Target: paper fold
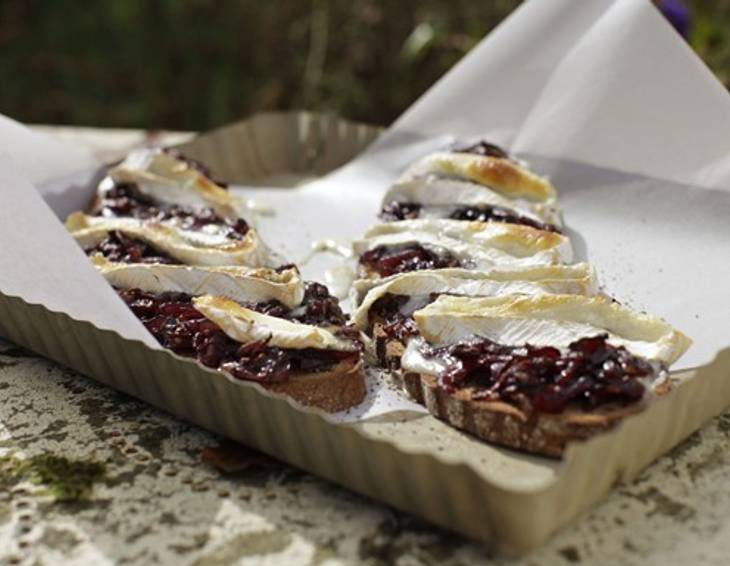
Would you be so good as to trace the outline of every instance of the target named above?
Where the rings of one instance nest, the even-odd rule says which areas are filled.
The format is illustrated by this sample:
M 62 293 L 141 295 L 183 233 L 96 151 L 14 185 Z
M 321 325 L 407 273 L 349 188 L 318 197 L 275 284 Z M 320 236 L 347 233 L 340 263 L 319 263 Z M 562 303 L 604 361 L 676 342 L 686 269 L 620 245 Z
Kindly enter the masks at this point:
M 80 173 L 84 173 L 98 168 L 99 163 L 89 150 L 81 146 L 70 144 L 31 130 L 24 125 L 0 114 L 0 154 L 7 154 L 17 165 L 17 169 L 32 183 L 37 187 L 47 183 L 74 176 Z
M 22 297 L 26 302 L 43 305 L 50 310 L 65 313 L 76 319 L 91 322 L 100 328 L 115 330 L 125 337 L 140 340 L 152 347 L 159 347 L 156 342 L 103 278 L 31 184 L 25 179 L 14 162 L 6 155 L 0 155 L 0 188 L 2 203 L 0 207 L 0 292 L 7 295 Z
M 521 128 L 514 145 L 516 151 L 578 162 L 695 185 L 728 190 L 730 180 L 730 95 L 651 3 L 641 0 L 619 0 L 594 24 L 557 66 Z
M 553 71 L 584 33 L 612 4 L 612 0 L 538 0 L 526 1 L 474 48 L 404 113 L 388 132 L 419 132 L 426 135 L 442 135 L 446 133 L 463 137 L 484 136 L 498 143 L 511 145 Z
M 485 137 L 512 147 L 512 151 L 577 162 L 711 188 L 726 189 L 730 184 L 730 100 L 727 91 L 648 0 L 532 0 L 525 3 L 399 118 L 385 138 L 397 132 L 419 132 L 426 135 L 450 134 L 466 138 Z

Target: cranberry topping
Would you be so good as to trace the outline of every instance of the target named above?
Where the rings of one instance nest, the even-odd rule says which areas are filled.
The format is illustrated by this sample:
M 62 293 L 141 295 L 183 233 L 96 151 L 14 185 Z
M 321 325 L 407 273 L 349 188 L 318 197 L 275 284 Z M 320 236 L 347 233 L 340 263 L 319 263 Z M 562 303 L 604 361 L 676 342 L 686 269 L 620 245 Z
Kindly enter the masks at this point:
M 315 282 L 305 282 L 305 290 L 302 302 L 297 308 L 290 309 L 277 300 L 270 300 L 265 302 L 244 304 L 245 307 L 263 314 L 296 321 L 306 324 L 321 326 L 345 326 L 348 320 L 340 308 L 337 298 L 331 296 L 326 286 Z
M 178 264 L 180 263 L 164 252 L 156 249 L 144 241 L 128 236 L 119 231 L 111 231 L 105 239 L 100 242 L 95 246 L 84 249 L 88 256 L 96 253 L 100 253 L 107 259 L 114 262 L 127 263 L 145 263 Z
M 515 405 L 528 412 L 561 413 L 571 404 L 588 410 L 607 403 L 625 405 L 639 401 L 644 396 L 645 387 L 638 378 L 652 378 L 655 374 L 654 368 L 646 361 L 633 355 L 623 347 L 617 347 L 607 343 L 607 334 L 577 340 L 570 344 L 565 352 L 552 347 L 537 347 L 529 345 L 518 347 L 501 345 L 484 338 L 478 338 L 446 347 L 423 347 L 423 353 L 426 357 L 442 359 L 448 367 L 439 376 L 439 386 L 449 392 L 465 387 L 474 388 L 472 395 L 475 400 L 495 401 L 499 400 Z
M 154 200 L 140 192 L 135 184 L 119 183 L 104 192 L 97 215 L 107 217 L 130 217 L 157 222 L 176 219 L 182 229 L 199 230 L 209 225 L 220 226 L 225 233 L 225 237 L 235 240 L 242 240 L 250 228 L 245 220 L 225 218 L 219 215 L 210 207 L 194 210 L 177 205 L 157 204 Z
M 394 201 L 385 205 L 384 205 L 379 215 L 382 220 L 387 222 L 419 218 L 422 207 L 422 205 L 416 203 L 406 202 Z
M 342 311 L 336 298 L 331 296 L 326 286 L 315 282 L 305 282 L 305 292 L 302 304 L 303 312 L 299 313 L 299 309 L 295 310 L 292 316 L 293 319 L 303 323 L 317 325 L 327 325 L 344 326 L 347 322 L 347 318 Z
M 448 218 L 457 220 L 485 222 L 489 221 L 523 225 L 546 231 L 561 233 L 555 225 L 540 222 L 503 207 L 497 206 L 483 205 L 481 206 L 461 206 L 451 212 Z M 384 206 L 381 211 L 380 218 L 386 222 L 420 218 L 422 205 L 415 203 L 394 201 Z
M 386 344 L 391 341 L 405 342 L 407 338 L 418 335 L 418 328 L 412 316 L 413 309 L 406 313 L 405 307 L 409 300 L 409 296 L 391 294 L 387 294 L 373 303 L 368 312 L 370 326 L 377 320 L 380 324 L 382 334 L 375 336 L 375 349 L 379 364 L 383 367 L 389 367 L 393 369 L 398 369 L 399 359 L 395 358 L 389 360 L 386 355 Z
M 508 153 L 500 147 L 483 140 L 470 145 L 456 145 L 450 150 L 455 153 L 468 153 L 477 155 L 495 157 L 499 158 L 510 159 L 510 157 Z
M 374 270 L 384 278 L 394 274 L 427 269 L 437 269 L 453 267 L 462 267 L 461 262 L 446 250 L 437 252 L 426 248 L 416 243 L 395 246 L 388 246 L 382 245 L 364 253 L 360 258 L 360 263 Z
M 437 298 L 438 294 L 425 295 L 421 301 L 414 300 L 410 296 L 391 294 L 387 294 L 374 302 L 370 308 L 368 313 L 371 325 L 374 318 L 380 322 L 382 330 L 388 338 L 403 341 L 410 337 L 418 334 L 418 328 L 412 317 L 413 312 L 424 307 Z
M 483 205 L 478 207 L 474 206 L 468 206 L 460 207 L 453 211 L 449 217 L 451 219 L 471 221 L 479 221 L 484 222 L 489 221 L 525 225 L 541 230 L 559 233 L 561 232 L 556 226 L 549 224 L 540 222 L 514 212 L 504 207 Z
M 286 381 L 295 373 L 302 373 L 326 371 L 354 354 L 350 352 L 310 349 L 292 350 L 269 346 L 265 340 L 242 344 L 230 338 L 215 324 L 203 316 L 193 305 L 191 296 L 181 293 L 166 293 L 158 295 L 144 292 L 138 289 L 118 290 L 120 296 L 161 345 L 180 355 L 195 358 L 204 365 L 228 372 L 235 378 L 269 383 Z

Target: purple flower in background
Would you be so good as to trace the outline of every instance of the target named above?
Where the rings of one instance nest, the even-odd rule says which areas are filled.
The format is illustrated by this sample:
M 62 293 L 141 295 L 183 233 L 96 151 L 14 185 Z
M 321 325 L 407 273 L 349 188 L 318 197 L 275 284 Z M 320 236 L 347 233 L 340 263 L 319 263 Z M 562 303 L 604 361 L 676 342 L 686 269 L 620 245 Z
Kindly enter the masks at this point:
M 687 38 L 691 25 L 691 11 L 683 0 L 660 0 L 655 3 L 673 26 L 683 37 Z

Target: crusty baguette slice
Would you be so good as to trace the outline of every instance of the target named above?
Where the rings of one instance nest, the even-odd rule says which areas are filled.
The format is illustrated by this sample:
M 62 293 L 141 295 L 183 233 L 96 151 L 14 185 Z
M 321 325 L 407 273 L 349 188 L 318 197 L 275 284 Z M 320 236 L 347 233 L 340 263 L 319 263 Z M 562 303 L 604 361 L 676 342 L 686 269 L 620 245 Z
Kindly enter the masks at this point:
M 569 442 L 584 440 L 596 434 L 607 430 L 616 425 L 620 420 L 645 408 L 646 401 L 627 406 L 614 405 L 602 407 L 593 412 L 569 409 L 560 414 L 540 413 L 529 415 L 513 405 L 498 401 L 477 401 L 472 398 L 472 391 L 466 387 L 449 394 L 437 386 L 437 377 L 431 375 L 403 372 L 394 372 L 395 378 L 413 399 L 427 408 L 431 414 L 453 426 L 490 442 L 518 450 L 551 457 L 561 457 Z M 668 378 L 658 382 L 653 392 L 656 397 L 666 394 L 672 386 Z
M 353 356 L 352 360 L 344 360 L 327 372 L 318 372 L 303 374 L 294 374 L 289 380 L 279 383 L 262 384 L 267 390 L 287 395 L 304 405 L 318 408 L 331 413 L 339 412 L 358 405 L 364 400 L 367 390 L 363 370 L 363 364 L 360 356 Z
M 400 369 L 400 359 L 405 351 L 406 345 L 399 340 L 389 338 L 383 330 L 383 324 L 380 322 L 374 322 L 372 334 L 374 350 L 373 355 L 378 360 L 378 364 L 385 368 L 396 369 Z

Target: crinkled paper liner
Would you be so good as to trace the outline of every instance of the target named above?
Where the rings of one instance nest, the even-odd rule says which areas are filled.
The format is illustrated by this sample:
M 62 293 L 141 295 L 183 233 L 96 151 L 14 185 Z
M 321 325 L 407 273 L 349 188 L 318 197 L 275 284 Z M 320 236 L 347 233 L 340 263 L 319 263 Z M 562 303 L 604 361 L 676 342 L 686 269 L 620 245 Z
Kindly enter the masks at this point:
M 569 448 L 563 461 L 548 460 L 494 447 L 464 434 L 427 415 L 389 415 L 356 424 L 334 424 L 318 411 L 304 409 L 287 399 L 270 394 L 255 384 L 238 382 L 170 352 L 151 349 L 141 343 L 12 296 L 0 295 L 0 335 L 128 394 L 144 400 L 179 417 L 253 447 L 300 468 L 509 553 L 520 553 L 535 547 L 606 494 L 617 482 L 633 478 L 646 466 L 730 405 L 730 349 L 722 350 L 710 365 L 672 375 L 678 383 L 672 393 L 609 432 Z M 377 129 L 322 116 L 302 113 L 261 115 L 205 135 L 181 147 L 186 154 L 209 163 L 218 175 L 238 183 L 255 184 L 276 175 L 317 176 L 347 162 L 379 135 Z

